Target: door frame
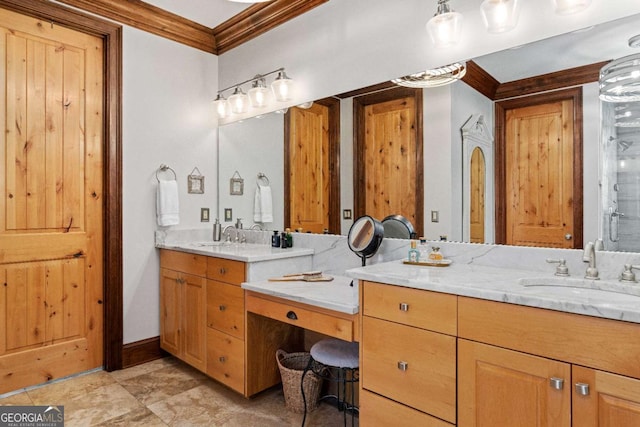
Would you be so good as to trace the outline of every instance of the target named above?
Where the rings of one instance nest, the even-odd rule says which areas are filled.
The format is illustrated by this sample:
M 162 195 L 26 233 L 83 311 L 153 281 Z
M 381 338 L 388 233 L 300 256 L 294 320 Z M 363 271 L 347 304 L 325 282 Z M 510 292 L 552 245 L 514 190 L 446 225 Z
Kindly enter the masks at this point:
M 122 151 L 121 146 L 122 126 L 122 27 L 76 10 L 41 0 L 0 0 L 0 8 L 61 25 L 71 29 L 101 38 L 104 46 L 104 75 L 103 176 L 104 188 L 103 194 L 104 224 L 103 247 L 104 257 L 103 288 L 104 325 L 103 339 L 104 343 L 103 366 L 108 371 L 122 369 L 123 357 L 123 297 L 122 202 Z
M 583 94 L 582 86 L 502 101 L 496 101 L 495 106 L 495 197 L 496 220 L 495 236 L 497 244 L 506 244 L 506 212 L 507 208 L 506 167 L 506 114 L 507 110 L 520 108 L 570 99 L 573 101 L 573 215 L 574 218 L 573 248 L 582 248 L 583 244 Z
M 324 106 L 328 108 L 329 122 L 328 139 L 329 137 L 329 178 L 330 182 L 329 191 L 329 228 L 331 233 L 336 234 L 341 234 L 340 197 L 340 100 L 330 97 L 314 101 L 316 103 Z M 290 188 L 290 149 L 291 113 L 286 112 L 284 122 L 284 207 L 284 221 L 285 227 L 290 227 L 291 221 L 289 196 Z
M 355 97 L 353 99 L 354 145 L 354 154 L 353 158 L 354 166 L 353 184 L 354 188 L 354 218 L 366 215 L 365 208 L 366 204 L 365 191 L 357 191 L 357 189 L 366 187 L 365 162 L 365 116 L 364 111 L 366 106 L 385 102 L 401 98 L 410 97 L 414 98 L 415 106 L 415 114 L 414 118 L 416 137 L 416 183 L 416 224 L 413 224 L 418 235 L 422 237 L 424 228 L 424 181 L 423 142 L 424 138 L 423 131 L 423 90 L 396 86 L 390 89 Z

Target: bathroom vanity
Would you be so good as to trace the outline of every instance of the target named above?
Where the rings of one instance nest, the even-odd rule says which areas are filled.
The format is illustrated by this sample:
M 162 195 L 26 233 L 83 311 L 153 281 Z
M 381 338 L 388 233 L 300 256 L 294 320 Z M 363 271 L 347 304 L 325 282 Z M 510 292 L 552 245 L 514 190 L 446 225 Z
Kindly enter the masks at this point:
M 640 294 L 631 288 L 631 294 L 619 293 L 615 283 L 585 283 L 580 279 L 547 278 L 531 272 L 478 266 L 460 265 L 447 268 L 427 268 L 392 262 L 349 271 L 352 276 L 361 279 L 362 323 L 360 380 L 360 420 L 363 425 L 391 425 L 399 419 L 407 420 L 410 425 L 439 426 L 514 425 L 516 420 L 529 420 L 536 425 L 571 426 L 640 426 Z

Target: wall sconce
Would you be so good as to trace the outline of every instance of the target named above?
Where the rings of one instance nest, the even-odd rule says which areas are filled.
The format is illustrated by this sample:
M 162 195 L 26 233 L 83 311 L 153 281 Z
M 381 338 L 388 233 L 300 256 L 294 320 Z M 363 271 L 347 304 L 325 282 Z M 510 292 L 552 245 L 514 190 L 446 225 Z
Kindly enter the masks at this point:
M 449 0 L 438 0 L 437 10 L 434 16 L 427 22 L 426 27 L 430 35 L 433 42 L 436 47 L 446 47 L 454 45 L 459 41 L 461 33 L 461 26 L 463 18 L 462 14 L 456 12 L 451 9 L 448 3 Z
M 249 108 L 261 109 L 266 107 L 271 104 L 273 99 L 279 102 L 283 102 L 291 100 L 293 96 L 294 81 L 286 75 L 284 68 L 280 68 L 264 74 L 259 74 L 252 78 L 242 82 L 233 85 L 218 91 L 218 95 L 214 102 L 215 109 L 218 118 L 223 119 L 228 117 L 232 114 L 243 114 L 249 111 Z M 271 83 L 271 91 L 267 86 L 265 77 L 277 73 L 276 79 Z M 252 87 L 248 90 L 248 94 L 244 93 L 241 86 L 252 82 Z M 234 89 L 233 94 L 226 99 L 222 94 L 230 89 Z
M 518 0 L 484 0 L 481 5 L 481 10 L 487 30 L 491 33 L 500 33 L 508 31 L 515 28 L 518 20 L 519 12 L 519 7 Z
M 562 15 L 566 15 L 580 12 L 587 8 L 591 5 L 592 0 L 551 0 L 553 5 L 555 9 L 556 14 Z

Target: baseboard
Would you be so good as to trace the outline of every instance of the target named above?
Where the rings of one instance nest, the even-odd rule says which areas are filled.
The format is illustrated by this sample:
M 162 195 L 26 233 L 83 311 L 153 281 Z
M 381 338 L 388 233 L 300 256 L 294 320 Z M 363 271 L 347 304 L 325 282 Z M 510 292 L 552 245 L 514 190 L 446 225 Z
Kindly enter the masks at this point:
M 167 356 L 167 353 L 160 348 L 160 337 L 154 337 L 143 340 L 126 344 L 123 347 L 122 359 L 123 363 L 123 369 L 129 367 L 155 360 Z

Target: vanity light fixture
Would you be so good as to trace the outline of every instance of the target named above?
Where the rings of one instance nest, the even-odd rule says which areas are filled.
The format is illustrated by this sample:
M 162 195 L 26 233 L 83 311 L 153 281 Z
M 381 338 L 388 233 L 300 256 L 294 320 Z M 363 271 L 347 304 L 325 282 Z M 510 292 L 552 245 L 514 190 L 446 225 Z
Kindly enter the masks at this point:
M 519 4 L 518 0 L 484 0 L 481 5 L 481 11 L 485 25 L 490 33 L 499 33 L 506 32 L 514 28 L 517 24 L 519 13 Z
M 286 75 L 284 68 L 279 68 L 264 74 L 258 74 L 252 78 L 225 88 L 218 91 L 218 95 L 214 103 L 217 116 L 221 119 L 229 117 L 232 114 L 243 114 L 249 111 L 249 108 L 263 109 L 272 104 L 274 100 L 280 102 L 289 101 L 292 97 L 294 86 L 294 81 Z M 277 73 L 276 79 L 272 82 L 271 87 L 267 86 L 266 77 Z M 247 94 L 242 90 L 242 86 L 251 83 L 252 85 Z M 234 88 L 234 92 L 226 100 L 223 93 Z
M 592 0 L 551 0 L 555 10 L 556 14 L 562 15 L 566 15 L 580 12 L 588 8 L 591 4 Z
M 405 76 L 392 80 L 393 83 L 401 86 L 413 88 L 425 88 L 443 86 L 454 82 L 463 78 L 466 73 L 466 67 L 464 63 L 455 63 L 449 65 Z
M 435 46 L 440 48 L 455 45 L 460 40 L 463 16 L 459 13 L 452 10 L 448 3 L 450 0 L 438 0 L 436 13 L 426 24 L 427 30 Z

